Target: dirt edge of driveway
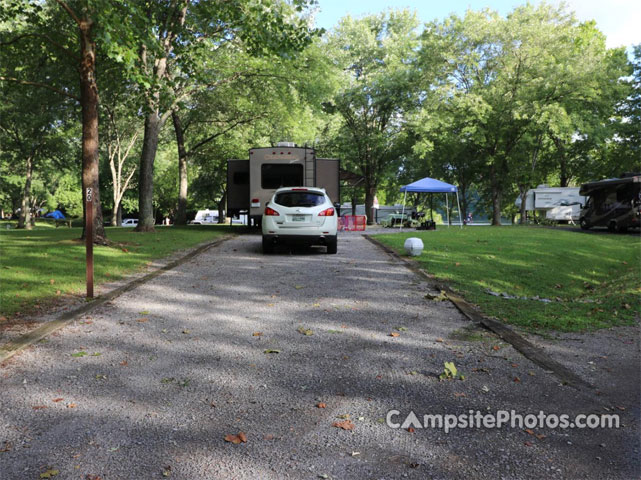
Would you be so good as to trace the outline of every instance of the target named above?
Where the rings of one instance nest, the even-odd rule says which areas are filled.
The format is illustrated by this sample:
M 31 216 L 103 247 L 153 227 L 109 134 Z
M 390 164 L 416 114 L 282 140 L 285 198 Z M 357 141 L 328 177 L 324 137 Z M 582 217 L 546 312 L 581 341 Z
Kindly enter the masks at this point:
M 177 259 L 172 261 L 141 277 L 136 278 L 77 308 L 63 313 L 56 319 L 45 323 L 34 329 L 0 346 L 0 365 L 19 352 L 48 336 L 67 325 L 78 317 L 89 312 L 98 307 L 141 285 L 150 281 L 158 276 L 183 264 L 200 254 L 211 248 L 218 246 L 233 237 L 233 235 L 224 235 L 224 236 L 203 244 L 194 248 L 184 255 Z
M 545 370 L 553 373 L 565 384 L 578 390 L 593 389 L 594 387 L 568 368 L 552 358 L 540 348 L 536 346 L 503 323 L 487 317 L 478 312 L 473 306 L 457 294 L 448 285 L 436 282 L 434 278 L 421 268 L 419 264 L 411 259 L 400 256 L 395 251 L 368 235 L 362 235 L 369 241 L 384 251 L 396 260 L 405 264 L 410 270 L 428 280 L 435 289 L 445 292 L 447 297 L 465 317 L 498 335 L 501 339 L 510 344 L 524 356 Z

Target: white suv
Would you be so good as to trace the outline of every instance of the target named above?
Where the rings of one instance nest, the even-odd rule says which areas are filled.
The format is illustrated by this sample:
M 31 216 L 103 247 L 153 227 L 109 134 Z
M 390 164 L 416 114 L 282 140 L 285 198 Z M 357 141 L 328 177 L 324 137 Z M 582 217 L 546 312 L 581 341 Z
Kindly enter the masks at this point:
M 309 187 L 288 187 L 278 189 L 267 204 L 262 219 L 262 244 L 264 253 L 272 253 L 275 245 L 279 243 L 301 243 L 311 245 L 325 245 L 329 254 L 337 254 L 337 212 L 324 189 Z

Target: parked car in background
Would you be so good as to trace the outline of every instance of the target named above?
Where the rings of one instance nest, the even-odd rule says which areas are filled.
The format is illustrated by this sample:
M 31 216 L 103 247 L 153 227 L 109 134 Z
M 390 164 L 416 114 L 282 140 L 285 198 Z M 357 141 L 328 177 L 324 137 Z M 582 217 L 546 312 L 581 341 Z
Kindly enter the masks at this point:
M 266 205 L 262 218 L 262 244 L 264 253 L 272 253 L 275 245 L 283 243 L 295 243 L 311 245 L 326 245 L 328 254 L 337 254 L 337 211 L 329 197 L 324 189 L 312 187 L 287 187 L 277 189 Z
M 136 227 L 138 224 L 138 219 L 126 218 L 122 220 L 121 226 L 124 227 Z

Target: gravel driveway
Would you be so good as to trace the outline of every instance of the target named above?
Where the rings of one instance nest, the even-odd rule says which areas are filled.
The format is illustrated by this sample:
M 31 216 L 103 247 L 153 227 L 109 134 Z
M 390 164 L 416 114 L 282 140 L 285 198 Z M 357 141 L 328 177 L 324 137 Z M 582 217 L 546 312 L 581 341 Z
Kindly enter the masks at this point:
M 488 333 L 475 329 L 450 303 L 425 299 L 430 286 L 355 232 L 340 235 L 338 255 L 325 255 L 322 248 L 262 256 L 259 235 L 237 237 L 103 306 L 11 360 L 0 371 L 0 479 L 39 479 L 44 472 L 57 479 L 234 479 L 559 478 L 639 478 L 638 408 L 594 391 L 580 392 L 564 385 Z M 446 434 L 441 429 L 392 429 L 385 424 L 386 413 L 393 409 L 405 414 L 462 414 L 514 409 L 521 414 L 544 412 L 570 414 L 619 413 L 622 428 L 590 430 L 537 428 L 457 429 Z M 446 361 L 454 362 L 465 380 L 438 380 Z M 225 442 L 225 435 L 246 433 L 247 443 Z M 355 427 L 346 431 L 332 424 L 347 420 Z

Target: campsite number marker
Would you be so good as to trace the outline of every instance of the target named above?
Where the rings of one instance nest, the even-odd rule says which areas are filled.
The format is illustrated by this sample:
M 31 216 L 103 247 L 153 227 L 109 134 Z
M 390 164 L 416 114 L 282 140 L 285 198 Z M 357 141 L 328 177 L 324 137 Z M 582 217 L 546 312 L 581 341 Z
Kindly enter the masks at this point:
M 86 253 L 86 280 L 87 298 L 93 298 L 93 217 L 93 189 L 89 187 L 86 189 L 85 204 L 85 210 L 86 214 L 85 219 Z

